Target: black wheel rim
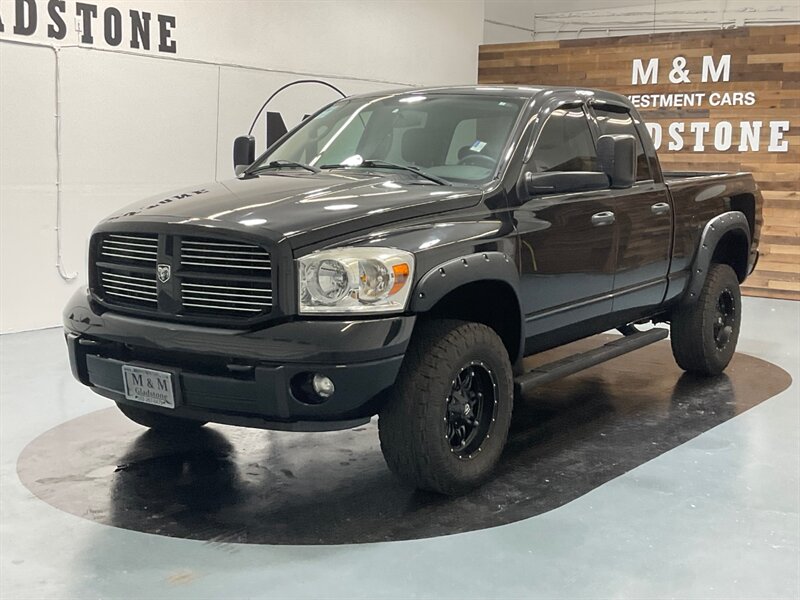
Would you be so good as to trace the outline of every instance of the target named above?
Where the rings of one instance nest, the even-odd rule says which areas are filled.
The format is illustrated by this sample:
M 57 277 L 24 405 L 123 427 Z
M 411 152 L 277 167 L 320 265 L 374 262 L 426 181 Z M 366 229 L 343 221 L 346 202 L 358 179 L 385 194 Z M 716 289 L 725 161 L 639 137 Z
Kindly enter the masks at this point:
M 713 326 L 713 333 L 715 342 L 718 350 L 722 350 L 726 348 L 731 341 L 736 323 L 737 315 L 735 298 L 731 290 L 725 289 L 720 294 L 717 301 L 715 318 Z
M 446 425 L 446 438 L 451 451 L 460 459 L 471 459 L 482 451 L 482 445 L 489 437 L 495 417 L 497 402 L 497 387 L 494 373 L 483 362 L 473 361 L 461 368 L 453 380 L 446 402 L 446 412 L 444 420 Z

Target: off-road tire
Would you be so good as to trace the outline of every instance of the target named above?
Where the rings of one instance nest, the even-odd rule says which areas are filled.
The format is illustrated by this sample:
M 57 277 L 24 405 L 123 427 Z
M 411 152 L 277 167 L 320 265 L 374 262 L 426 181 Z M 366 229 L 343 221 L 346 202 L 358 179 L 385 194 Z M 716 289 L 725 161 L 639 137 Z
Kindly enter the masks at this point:
M 398 477 L 416 488 L 449 495 L 460 494 L 478 486 L 488 478 L 499 459 L 507 438 L 513 405 L 513 375 L 508 353 L 499 336 L 490 327 L 478 323 L 443 319 L 419 322 L 409 346 L 397 380 L 379 417 L 379 434 L 382 452 L 389 467 Z M 473 363 L 493 380 L 494 407 L 491 419 L 487 421 L 489 428 L 477 449 L 470 455 L 461 452 L 461 457 L 454 451 L 448 438 L 448 403 L 456 377 Z
M 687 372 L 705 376 L 714 376 L 723 372 L 730 362 L 735 351 L 740 331 L 742 308 L 738 276 L 728 264 L 712 264 L 698 299 L 691 305 L 680 307 L 671 317 L 671 344 L 674 357 L 678 365 Z M 721 302 L 732 305 L 734 312 L 730 321 L 726 320 L 726 327 L 730 327 L 730 331 L 726 332 L 727 342 L 721 343 L 716 334 L 719 330 L 719 307 Z
M 142 409 L 126 404 L 118 402 L 117 406 L 122 413 L 129 419 L 140 425 L 162 432 L 183 432 L 194 431 L 205 425 L 204 421 L 176 417 Z

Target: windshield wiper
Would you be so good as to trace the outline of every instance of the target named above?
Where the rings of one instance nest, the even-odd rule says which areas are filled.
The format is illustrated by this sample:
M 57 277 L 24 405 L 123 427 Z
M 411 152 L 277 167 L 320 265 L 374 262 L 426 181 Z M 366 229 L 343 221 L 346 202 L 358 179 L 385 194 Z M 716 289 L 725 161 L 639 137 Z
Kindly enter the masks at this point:
M 282 168 L 286 167 L 293 168 L 301 168 L 314 173 L 318 173 L 322 171 L 319 168 L 303 163 L 286 160 L 274 160 L 267 163 L 247 172 L 249 174 L 257 173 L 257 172 L 270 169 Z
M 346 165 L 340 164 L 322 165 L 320 169 L 351 168 L 381 168 L 401 170 L 411 172 L 421 177 L 440 185 L 451 185 L 446 181 L 433 175 L 427 173 L 418 168 L 410 165 L 403 165 L 381 160 L 365 160 L 358 165 Z

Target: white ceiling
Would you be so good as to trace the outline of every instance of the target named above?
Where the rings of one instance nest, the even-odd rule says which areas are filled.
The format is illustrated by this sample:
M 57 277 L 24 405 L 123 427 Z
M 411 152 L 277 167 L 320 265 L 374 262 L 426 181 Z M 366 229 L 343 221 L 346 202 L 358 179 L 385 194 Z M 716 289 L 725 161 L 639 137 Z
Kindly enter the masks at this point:
M 752 25 L 764 25 L 800 22 L 800 3 L 796 0 L 559 0 L 485 0 L 484 43 L 495 43 L 617 35 Z

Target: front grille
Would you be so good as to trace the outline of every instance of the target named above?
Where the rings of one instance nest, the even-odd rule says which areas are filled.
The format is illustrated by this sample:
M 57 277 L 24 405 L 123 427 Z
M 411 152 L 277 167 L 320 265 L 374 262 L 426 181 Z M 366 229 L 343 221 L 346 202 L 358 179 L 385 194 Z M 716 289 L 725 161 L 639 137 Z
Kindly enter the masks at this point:
M 177 318 L 184 317 L 199 321 L 244 320 L 261 317 L 272 312 L 273 293 L 273 275 L 270 252 L 259 244 L 228 239 L 164 234 L 115 232 L 96 234 L 92 241 L 95 268 L 93 272 L 93 289 L 98 298 L 108 306 Z

